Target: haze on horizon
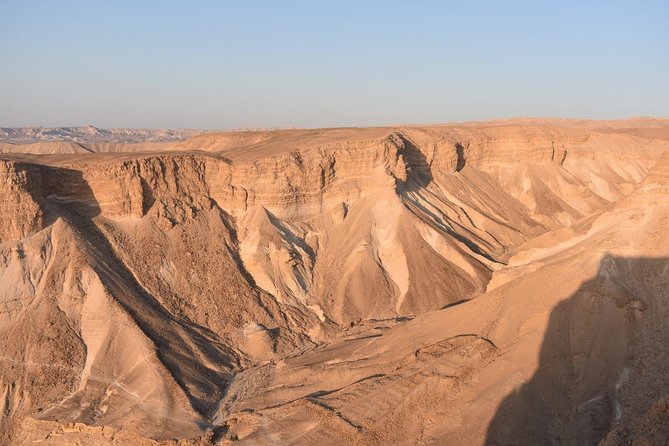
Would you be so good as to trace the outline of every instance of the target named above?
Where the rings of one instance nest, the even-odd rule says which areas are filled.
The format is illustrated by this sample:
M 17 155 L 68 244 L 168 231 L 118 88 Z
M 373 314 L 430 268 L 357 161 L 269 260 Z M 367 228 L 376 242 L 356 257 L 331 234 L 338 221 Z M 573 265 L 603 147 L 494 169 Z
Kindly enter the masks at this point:
M 665 1 L 628 1 L 498 2 L 481 0 L 469 2 L 339 2 L 335 4 L 301 1 L 286 3 L 256 1 L 238 2 L 199 2 L 0 1 L 0 127 L 92 125 L 107 127 L 200 128 L 363 126 L 400 123 L 431 123 L 528 116 L 610 119 L 641 115 L 669 116 L 669 26 L 669 4 Z

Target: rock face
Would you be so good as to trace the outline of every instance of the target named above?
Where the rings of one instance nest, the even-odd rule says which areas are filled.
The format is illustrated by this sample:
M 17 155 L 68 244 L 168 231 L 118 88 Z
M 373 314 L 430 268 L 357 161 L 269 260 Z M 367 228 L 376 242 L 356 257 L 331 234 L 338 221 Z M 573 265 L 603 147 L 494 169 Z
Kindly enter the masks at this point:
M 164 146 L 110 143 L 72 156 L 55 141 L 42 155 L 12 153 L 0 157 L 0 334 L 10 341 L 0 345 L 0 443 L 61 442 L 153 444 L 175 438 L 198 445 L 215 442 L 397 444 L 620 443 L 632 438 L 663 439 L 669 383 L 664 382 L 667 275 L 669 142 L 618 123 L 601 131 L 602 124 L 543 122 L 518 124 L 212 133 Z
M 0 228 L 0 240 L 12 240 L 21 239 L 33 233 L 40 231 L 45 225 L 45 216 L 36 196 L 41 188 L 41 179 L 39 175 L 39 167 L 23 163 L 0 160 L 0 174 L 2 178 L 2 187 L 0 191 L 0 212 L 3 216 Z

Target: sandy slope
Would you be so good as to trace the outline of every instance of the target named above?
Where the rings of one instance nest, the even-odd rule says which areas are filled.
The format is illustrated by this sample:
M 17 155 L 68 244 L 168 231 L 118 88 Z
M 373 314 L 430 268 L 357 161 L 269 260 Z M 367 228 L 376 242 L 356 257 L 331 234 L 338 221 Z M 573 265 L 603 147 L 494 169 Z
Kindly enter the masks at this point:
M 635 120 L 620 123 L 543 121 L 440 126 L 212 133 L 164 146 L 107 144 L 85 155 L 52 142 L 38 154 L 0 155 L 0 334 L 10 340 L 0 347 L 1 442 L 55 444 L 78 441 L 88 444 L 151 444 L 179 438 L 195 443 L 398 444 L 619 443 L 634 438 L 655 443 L 667 438 L 665 347 L 668 286 L 669 142 L 645 130 L 667 124 L 663 121 Z
M 537 250 L 531 241 L 509 260 L 511 265 L 521 258 L 515 278 L 464 304 L 425 314 L 390 330 L 370 324 L 367 330 L 346 336 L 312 352 L 238 374 L 221 410 L 232 431 L 250 445 L 257 442 L 329 443 L 333 436 L 358 444 L 482 444 L 616 444 L 634 439 L 658 445 L 667 439 L 667 322 L 669 282 L 669 239 L 665 230 L 669 215 L 669 186 L 665 181 L 651 181 L 611 209 L 575 226 L 569 238 L 579 241 L 549 252 Z M 546 233 L 538 239 L 552 238 L 555 233 Z M 664 159 L 665 171 L 669 165 L 669 156 Z

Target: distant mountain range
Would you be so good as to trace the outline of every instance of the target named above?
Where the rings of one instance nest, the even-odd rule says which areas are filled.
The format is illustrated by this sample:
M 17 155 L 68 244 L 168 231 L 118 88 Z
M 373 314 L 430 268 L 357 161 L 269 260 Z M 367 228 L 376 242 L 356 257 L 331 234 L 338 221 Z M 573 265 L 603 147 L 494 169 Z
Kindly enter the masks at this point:
M 26 143 L 46 141 L 65 141 L 94 143 L 107 142 L 163 142 L 183 140 L 201 133 L 201 130 L 186 129 L 184 130 L 150 129 L 121 128 L 105 129 L 91 126 L 83 127 L 56 127 L 52 128 L 40 127 L 8 128 L 0 128 L 0 140 L 15 143 Z

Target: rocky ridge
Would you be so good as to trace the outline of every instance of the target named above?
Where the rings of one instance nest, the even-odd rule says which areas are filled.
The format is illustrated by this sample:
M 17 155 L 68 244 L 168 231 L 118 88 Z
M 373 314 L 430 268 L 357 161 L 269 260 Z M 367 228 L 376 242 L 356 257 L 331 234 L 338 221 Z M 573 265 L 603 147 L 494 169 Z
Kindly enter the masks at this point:
M 513 125 L 509 126 L 444 126 L 233 133 L 201 135 L 161 151 L 137 148 L 85 155 L 1 155 L 0 234 L 3 284 L 0 330 L 13 340 L 0 354 L 7 365 L 0 376 L 0 392 L 7 408 L 1 422 L 7 439 L 27 439 L 62 431 L 64 423 L 79 423 L 71 435 L 101 435 L 96 425 L 157 441 L 175 437 L 260 440 L 259 419 L 283 441 L 279 420 L 287 400 L 300 401 L 298 413 L 316 411 L 321 422 L 305 441 L 342 419 L 350 427 L 333 428 L 341 437 L 368 444 L 383 438 L 370 419 L 353 419 L 364 408 L 323 402 L 322 386 L 333 390 L 364 382 L 354 401 L 391 379 L 386 359 L 374 374 L 368 369 L 382 358 L 394 339 L 416 338 L 419 324 L 434 328 L 435 343 L 418 347 L 416 361 L 392 365 L 404 371 L 398 389 L 409 385 L 421 373 L 454 375 L 466 383 L 473 363 L 478 371 L 494 361 L 505 341 L 485 329 L 438 339 L 465 305 L 481 307 L 496 291 L 518 282 L 536 256 L 570 240 L 578 240 L 583 229 L 622 212 L 613 210 L 654 196 L 643 192 L 663 183 L 668 141 L 574 127 Z M 368 365 L 343 370 L 326 358 L 348 352 Z M 446 371 L 432 359 L 451 351 L 468 352 Z M 51 327 L 39 334 L 29 328 L 35 324 Z M 290 378 L 276 375 L 285 366 Z M 475 323 L 493 322 L 492 314 Z M 312 423 L 306 417 L 290 423 Z M 467 433 L 475 441 L 480 431 Z M 415 317 L 424 322 L 403 323 Z

